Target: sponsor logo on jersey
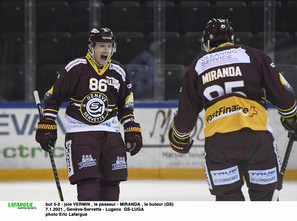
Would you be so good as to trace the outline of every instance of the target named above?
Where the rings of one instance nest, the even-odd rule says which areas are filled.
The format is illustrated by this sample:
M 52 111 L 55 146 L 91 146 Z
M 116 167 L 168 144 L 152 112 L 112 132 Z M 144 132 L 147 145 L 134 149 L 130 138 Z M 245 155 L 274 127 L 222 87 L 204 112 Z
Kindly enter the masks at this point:
M 72 152 L 71 150 L 72 140 L 70 140 L 66 142 L 65 146 L 66 148 L 65 147 L 66 156 L 66 160 L 68 171 L 68 175 L 69 177 L 73 175 L 74 173 L 74 169 L 72 163 Z
M 117 157 L 116 163 L 114 164 L 112 164 L 112 170 L 116 170 L 123 169 L 127 168 L 127 163 L 125 161 L 125 157 Z
M 117 89 L 118 92 L 120 88 L 120 85 L 119 80 L 112 77 L 106 76 L 107 84 L 112 86 L 116 89 Z
M 250 128 L 253 130 L 267 130 L 271 131 L 271 128 L 268 123 L 267 111 L 264 106 L 257 102 L 252 100 L 237 96 L 230 96 L 215 103 L 211 106 L 206 109 L 204 118 L 205 122 L 205 126 L 204 133 L 205 137 L 209 137 L 216 133 L 226 133 L 239 130 L 243 128 Z
M 114 70 L 119 74 L 121 75 L 123 81 L 125 82 L 126 80 L 126 74 L 123 68 L 118 65 L 111 63 L 110 62 L 110 67 L 109 65 L 110 70 Z
M 273 68 L 275 68 L 275 64 L 273 62 L 269 65 Z
M 130 84 L 127 84 L 127 88 L 130 89 L 132 88 L 132 83 L 128 83 Z
M 108 114 L 108 101 L 107 96 L 99 92 L 94 92 L 89 94 L 83 99 L 81 104 L 80 111 L 82 115 L 88 122 L 95 123 L 100 123 L 104 121 Z
M 199 75 L 208 70 L 209 69 L 225 65 L 227 65 L 239 63 L 250 63 L 250 58 L 246 52 L 243 48 L 232 48 L 232 49 L 220 51 L 219 52 L 209 53 L 200 58 L 197 63 L 195 69 Z
M 81 63 L 86 64 L 87 64 L 87 63 L 86 59 L 76 59 L 74 60 L 69 63 L 68 64 L 65 68 L 65 69 L 68 73 L 70 69 L 71 71 L 71 67 L 72 68 L 77 65 Z
M 227 116 L 233 114 L 240 113 L 244 115 L 245 116 L 254 117 L 252 116 L 257 115 L 258 112 L 254 106 L 247 107 L 241 106 L 237 104 L 238 105 L 226 106 L 222 106 L 214 112 L 206 117 L 207 124 L 214 120 L 218 119 L 218 118 Z
M 82 155 L 82 162 L 78 163 L 79 169 L 86 168 L 84 167 L 89 167 L 97 165 L 97 163 L 96 159 L 93 159 L 92 155 Z
M 218 186 L 219 185 L 225 185 L 229 184 L 234 183 L 240 180 L 239 171 L 237 166 L 236 166 L 221 170 L 216 170 L 210 171 L 213 181 L 214 185 Z
M 250 170 L 248 171 L 251 184 L 252 183 L 257 184 L 264 185 L 276 182 L 277 180 L 277 174 L 275 166 L 274 168 L 265 170 Z

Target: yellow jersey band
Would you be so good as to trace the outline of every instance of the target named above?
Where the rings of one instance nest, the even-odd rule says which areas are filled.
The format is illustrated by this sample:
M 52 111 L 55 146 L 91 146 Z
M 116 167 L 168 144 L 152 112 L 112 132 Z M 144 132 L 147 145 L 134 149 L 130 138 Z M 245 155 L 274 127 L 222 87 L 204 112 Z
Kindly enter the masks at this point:
M 266 109 L 260 104 L 255 101 L 235 96 L 233 96 L 219 101 L 210 107 L 206 109 L 205 114 L 204 120 L 206 125 L 204 131 L 205 137 L 209 137 L 217 133 L 226 133 L 230 132 L 237 131 L 243 128 L 249 128 L 253 130 L 267 130 L 271 131 L 271 128 L 268 124 L 268 117 Z

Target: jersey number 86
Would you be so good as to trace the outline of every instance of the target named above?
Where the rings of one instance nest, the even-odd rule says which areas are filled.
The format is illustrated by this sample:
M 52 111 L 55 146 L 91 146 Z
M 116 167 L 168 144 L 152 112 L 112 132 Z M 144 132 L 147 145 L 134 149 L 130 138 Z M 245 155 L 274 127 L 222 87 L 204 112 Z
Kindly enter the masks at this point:
M 105 79 L 100 79 L 98 82 L 98 79 L 94 78 L 90 78 L 89 83 L 89 88 L 91 91 L 95 91 L 99 90 L 101 92 L 106 92 L 107 90 L 108 85 L 107 84 L 107 80 Z

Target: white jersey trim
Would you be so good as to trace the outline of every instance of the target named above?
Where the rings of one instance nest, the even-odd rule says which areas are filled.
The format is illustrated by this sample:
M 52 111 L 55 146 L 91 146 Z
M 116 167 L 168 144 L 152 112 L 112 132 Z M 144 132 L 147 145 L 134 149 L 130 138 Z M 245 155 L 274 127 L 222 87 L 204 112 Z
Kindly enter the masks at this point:
M 126 74 L 123 68 L 118 65 L 111 63 L 110 66 L 110 70 L 114 70 L 119 74 L 121 75 L 123 81 L 125 82 L 126 80 Z
M 117 117 L 113 117 L 108 120 L 103 122 L 104 123 L 92 125 L 86 124 L 73 118 L 66 114 L 64 120 L 65 125 L 66 129 L 66 133 L 80 132 L 93 131 L 101 131 L 116 132 L 116 133 L 120 132 L 119 124 L 118 119 Z
M 70 178 L 73 174 L 74 176 L 74 171 L 72 156 L 72 140 L 68 140 L 65 144 L 65 145 L 66 161 L 68 169 L 68 175 Z
M 70 70 L 75 66 L 81 63 L 86 64 L 87 64 L 87 60 L 86 59 L 82 59 L 80 58 L 81 59 L 76 59 L 72 61 L 65 66 L 65 69 L 68 73 L 69 71 Z
M 44 113 L 45 118 L 47 116 L 55 118 L 57 118 L 57 114 L 48 113 Z
M 238 63 L 250 63 L 250 58 L 248 54 L 247 55 L 246 50 L 240 47 L 241 48 L 234 48 L 213 53 L 210 53 L 205 55 L 198 60 L 196 64 L 195 69 L 198 74 L 199 75 L 206 71 L 207 70 L 216 67 Z

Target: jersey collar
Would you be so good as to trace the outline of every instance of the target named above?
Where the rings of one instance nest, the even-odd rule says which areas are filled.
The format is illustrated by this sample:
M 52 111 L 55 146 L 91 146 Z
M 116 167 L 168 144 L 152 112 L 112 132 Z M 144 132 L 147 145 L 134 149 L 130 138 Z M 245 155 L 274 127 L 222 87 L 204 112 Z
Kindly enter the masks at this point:
M 226 42 L 226 43 L 221 44 L 217 47 L 216 47 L 211 48 L 210 52 L 211 51 L 217 48 L 221 47 L 234 45 L 234 44 L 230 42 Z
M 108 68 L 110 64 L 111 60 L 111 59 L 100 69 L 98 69 L 97 65 L 96 65 L 91 56 L 89 52 L 88 52 L 86 56 L 85 57 L 89 62 L 94 69 L 98 75 L 102 75 Z

